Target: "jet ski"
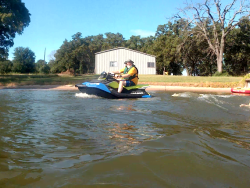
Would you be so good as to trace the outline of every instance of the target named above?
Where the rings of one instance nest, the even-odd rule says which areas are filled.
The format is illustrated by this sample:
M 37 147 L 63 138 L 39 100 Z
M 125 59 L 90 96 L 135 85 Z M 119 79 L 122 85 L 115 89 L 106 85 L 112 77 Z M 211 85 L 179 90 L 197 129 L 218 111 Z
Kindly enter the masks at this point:
M 152 96 L 147 92 L 144 90 L 150 85 L 138 85 L 134 86 L 124 87 L 122 93 L 118 93 L 119 80 L 115 79 L 114 77 L 115 75 L 111 73 L 102 72 L 98 79 L 87 82 L 80 84 L 75 85 L 76 88 L 77 86 L 80 92 L 91 95 L 95 95 L 101 97 L 110 99 L 127 98 L 149 98 Z

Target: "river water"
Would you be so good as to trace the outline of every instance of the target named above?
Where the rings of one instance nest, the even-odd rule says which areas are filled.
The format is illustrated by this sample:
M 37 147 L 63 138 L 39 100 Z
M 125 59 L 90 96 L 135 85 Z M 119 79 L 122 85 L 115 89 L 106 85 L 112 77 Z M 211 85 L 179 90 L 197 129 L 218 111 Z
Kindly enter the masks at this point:
M 11 90 L 0 90 L 0 187 L 152 187 L 250 187 L 250 108 L 238 106 L 243 103 L 248 104 L 250 100 L 249 96 L 221 95 L 217 94 L 179 93 L 175 96 L 169 92 L 153 92 L 154 97 L 149 99 L 129 99 L 111 100 L 85 95 L 75 91 L 35 90 Z

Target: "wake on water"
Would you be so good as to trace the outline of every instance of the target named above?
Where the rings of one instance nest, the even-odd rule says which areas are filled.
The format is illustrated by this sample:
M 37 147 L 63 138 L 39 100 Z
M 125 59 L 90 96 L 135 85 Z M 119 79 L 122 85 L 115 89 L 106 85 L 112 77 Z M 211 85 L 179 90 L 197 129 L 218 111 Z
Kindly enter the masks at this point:
M 91 95 L 84 93 L 76 93 L 75 95 L 76 97 L 85 98 L 99 98 L 99 97 L 95 95 Z
M 187 92 L 183 92 L 185 93 L 175 93 L 171 96 L 176 97 L 189 98 L 197 97 L 198 95 L 198 94 Z
M 225 99 L 230 98 L 235 96 L 233 95 L 223 95 L 205 94 L 200 94 L 188 92 L 183 92 L 185 93 L 175 93 L 171 96 L 175 97 L 186 98 L 191 98 L 196 99 L 200 101 L 204 101 L 205 102 L 216 106 L 222 109 L 227 110 L 229 110 L 223 106 L 228 105 L 230 105 L 228 101 L 223 100 L 223 98 Z
M 228 101 L 229 98 L 234 97 L 236 96 L 234 95 L 225 95 L 207 94 L 201 94 L 189 92 L 185 92 L 181 93 L 175 93 L 172 95 L 170 96 L 174 97 L 183 98 L 188 98 L 200 101 L 217 106 L 217 107 L 227 111 L 230 109 L 233 104 L 231 104 L 230 100 Z M 75 95 L 76 97 L 85 98 L 101 98 L 99 97 L 94 95 L 90 95 L 85 93 L 76 93 Z M 160 99 L 161 98 L 155 97 L 148 99 L 144 99 L 142 98 L 138 100 L 152 101 L 156 101 Z
M 102 98 L 95 95 L 91 95 L 84 93 L 76 93 L 75 95 L 76 97 L 85 98 Z M 160 99 L 156 97 L 152 98 L 154 97 L 150 98 L 138 98 L 138 100 L 143 101 L 150 101 L 156 100 Z M 121 100 L 120 98 L 119 100 Z M 124 100 L 123 98 L 122 100 Z M 125 100 L 127 100 L 126 98 Z
M 222 95 L 206 94 L 200 94 L 189 92 L 186 92 L 182 93 L 175 93 L 171 96 L 174 97 L 189 98 L 200 98 L 198 99 L 205 98 L 212 98 L 216 97 L 221 98 L 227 98 L 234 97 L 234 95 Z
M 171 96 L 173 97 L 188 98 L 193 98 L 202 99 L 200 100 L 204 99 L 213 98 L 213 99 L 218 97 L 219 98 L 226 98 L 235 97 L 232 95 L 221 95 L 205 94 L 200 94 L 189 92 L 186 92 L 182 93 L 175 93 Z M 95 95 L 91 95 L 84 93 L 76 93 L 75 95 L 76 97 L 85 98 L 101 98 Z

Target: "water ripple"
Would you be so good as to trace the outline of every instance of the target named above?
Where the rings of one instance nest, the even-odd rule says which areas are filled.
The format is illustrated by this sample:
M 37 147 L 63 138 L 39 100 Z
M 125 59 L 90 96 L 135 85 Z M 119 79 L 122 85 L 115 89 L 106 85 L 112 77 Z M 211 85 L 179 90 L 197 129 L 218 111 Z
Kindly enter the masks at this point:
M 207 164 L 220 165 L 225 173 L 229 167 L 238 170 L 235 175 L 245 172 L 245 168 L 250 169 L 250 118 L 248 109 L 239 107 L 240 104 L 249 102 L 247 97 L 224 95 L 189 93 L 188 92 L 177 94 L 161 92 L 156 92 L 154 98 L 148 99 L 129 99 L 110 100 L 86 95 L 72 91 L 18 90 L 0 90 L 0 181 L 1 188 L 10 185 L 14 187 L 19 184 L 37 186 L 53 184 L 57 186 L 70 185 L 76 185 L 81 182 L 91 185 L 108 185 L 131 186 L 136 185 L 144 187 L 184 186 L 173 175 L 177 169 L 186 168 L 189 163 L 181 161 L 189 159 L 194 166 L 192 171 L 187 172 L 196 178 L 197 185 L 211 185 L 205 179 L 194 171 L 200 171 L 197 162 L 205 169 Z M 124 176 L 136 182 L 132 175 L 136 172 L 145 175 L 143 179 L 148 179 L 148 184 L 136 183 L 131 185 L 124 182 L 111 181 L 110 177 Z M 186 182 L 193 182 L 192 178 L 184 179 L 188 176 L 180 173 L 179 178 Z M 160 168 L 168 163 L 170 171 Z M 203 171 L 210 177 L 212 169 Z M 168 174 L 169 179 L 164 179 L 162 173 Z M 65 178 L 60 179 L 65 173 L 68 180 L 64 182 Z M 226 183 L 220 179 L 214 184 L 219 185 L 219 181 Z M 128 160 L 135 165 L 130 166 Z M 170 161 L 176 164 L 174 167 Z M 242 183 L 248 183 L 245 179 Z M 231 186 L 236 185 L 229 182 Z M 239 180 L 237 185 L 241 185 Z

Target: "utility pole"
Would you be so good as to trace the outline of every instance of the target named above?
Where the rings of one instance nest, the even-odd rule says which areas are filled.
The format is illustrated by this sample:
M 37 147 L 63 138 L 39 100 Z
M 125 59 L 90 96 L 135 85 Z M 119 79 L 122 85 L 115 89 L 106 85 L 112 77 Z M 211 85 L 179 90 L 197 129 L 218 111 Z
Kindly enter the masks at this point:
M 46 53 L 46 49 L 45 47 L 44 56 L 44 64 L 45 62 L 45 57 Z

